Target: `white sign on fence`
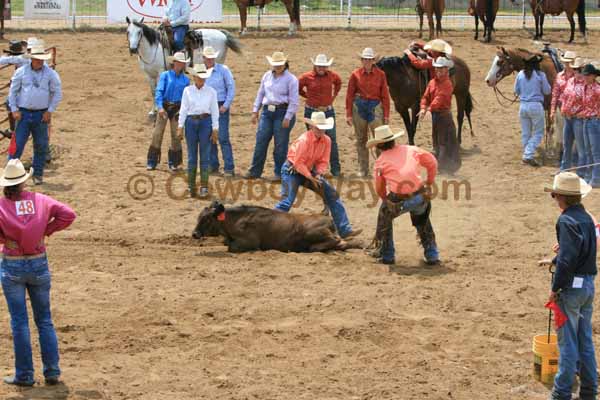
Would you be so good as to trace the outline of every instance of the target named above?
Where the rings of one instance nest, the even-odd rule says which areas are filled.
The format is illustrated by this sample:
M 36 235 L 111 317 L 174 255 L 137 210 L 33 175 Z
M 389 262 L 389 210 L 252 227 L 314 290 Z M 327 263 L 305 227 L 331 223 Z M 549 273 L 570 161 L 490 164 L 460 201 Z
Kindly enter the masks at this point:
M 124 22 L 126 17 L 138 19 L 143 17 L 147 20 L 159 20 L 163 17 L 169 0 L 107 0 L 107 13 L 109 22 Z M 222 22 L 222 5 L 221 0 L 189 0 L 191 8 L 191 22 Z
M 26 0 L 24 6 L 24 15 L 25 19 L 56 19 L 67 18 L 69 13 L 69 0 Z

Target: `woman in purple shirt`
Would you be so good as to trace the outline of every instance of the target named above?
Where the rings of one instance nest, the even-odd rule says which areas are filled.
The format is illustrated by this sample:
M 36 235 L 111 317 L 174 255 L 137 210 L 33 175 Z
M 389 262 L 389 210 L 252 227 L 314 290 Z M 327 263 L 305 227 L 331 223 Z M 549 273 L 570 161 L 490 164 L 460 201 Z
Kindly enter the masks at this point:
M 295 123 L 295 116 L 299 103 L 298 79 L 288 70 L 289 66 L 286 56 L 280 52 L 276 52 L 270 57 L 266 57 L 272 69 L 264 74 L 254 103 L 252 119 L 253 124 L 259 123 L 256 135 L 256 142 L 251 166 L 245 177 L 249 179 L 261 178 L 270 141 L 274 136 L 274 181 L 280 181 L 281 169 L 287 156 L 290 133 Z M 258 113 L 262 106 L 262 112 L 258 123 Z

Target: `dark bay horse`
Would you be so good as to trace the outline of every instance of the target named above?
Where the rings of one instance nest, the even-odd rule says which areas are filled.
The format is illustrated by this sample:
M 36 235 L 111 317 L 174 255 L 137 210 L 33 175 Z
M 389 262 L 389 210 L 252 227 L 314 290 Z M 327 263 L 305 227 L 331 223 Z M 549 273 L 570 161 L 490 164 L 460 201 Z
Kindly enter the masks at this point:
M 243 35 L 247 33 L 246 23 L 247 21 L 247 8 L 254 6 L 259 7 L 258 20 L 259 28 L 260 30 L 260 19 L 264 6 L 272 2 L 274 0 L 234 0 L 239 10 L 240 14 L 241 27 L 240 34 Z M 290 24 L 288 34 L 293 35 L 296 31 L 301 29 L 300 16 L 300 0 L 280 0 L 285 6 L 290 19 Z
M 474 39 L 477 40 L 479 31 L 478 29 L 479 25 L 479 18 L 483 22 L 484 28 L 484 33 L 483 35 L 485 42 L 489 43 L 492 39 L 492 33 L 495 27 L 493 27 L 499 6 L 499 0 L 470 0 L 469 14 L 474 16 L 475 22 L 475 35 Z
M 410 145 L 414 145 L 414 138 L 418 119 L 419 103 L 428 83 L 424 74 L 413 68 L 409 60 L 405 57 L 384 57 L 376 65 L 385 72 L 391 96 L 397 112 L 402 116 L 408 135 Z M 454 93 L 457 104 L 458 141 L 462 141 L 461 133 L 465 114 L 466 114 L 472 134 L 471 113 L 473 109 L 473 104 L 470 92 L 470 70 L 462 59 L 452 56 L 455 66 L 455 73 L 452 78 L 454 86 Z
M 436 38 L 442 35 L 442 28 L 441 22 L 445 7 L 445 0 L 417 0 L 416 10 L 419 17 L 419 38 L 422 38 L 423 22 L 423 14 L 427 14 L 429 29 L 429 40 L 434 39 L 434 24 L 433 17 L 435 13 L 436 24 L 435 28 Z
M 585 3 L 585 0 L 530 0 L 530 4 L 535 21 L 536 32 L 534 39 L 541 39 L 543 36 L 543 27 L 545 14 L 550 14 L 556 16 L 564 12 L 566 13 L 570 26 L 570 36 L 569 43 L 572 43 L 574 39 L 575 29 L 575 22 L 573 17 L 574 13 L 577 13 L 580 31 L 585 38 L 586 34 Z

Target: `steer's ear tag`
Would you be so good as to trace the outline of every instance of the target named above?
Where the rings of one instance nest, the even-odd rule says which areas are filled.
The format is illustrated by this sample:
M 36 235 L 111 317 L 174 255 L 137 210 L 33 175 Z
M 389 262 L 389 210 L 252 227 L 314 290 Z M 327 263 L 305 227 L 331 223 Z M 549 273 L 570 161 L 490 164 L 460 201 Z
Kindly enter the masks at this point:
M 225 221 L 225 213 L 224 211 L 222 212 L 217 216 L 217 220 L 220 221 Z

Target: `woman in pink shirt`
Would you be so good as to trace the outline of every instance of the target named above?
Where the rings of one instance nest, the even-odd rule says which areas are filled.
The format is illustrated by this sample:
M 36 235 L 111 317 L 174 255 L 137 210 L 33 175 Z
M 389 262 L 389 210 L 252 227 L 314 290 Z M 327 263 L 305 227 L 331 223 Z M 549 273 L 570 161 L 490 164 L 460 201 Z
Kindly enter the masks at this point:
M 44 237 L 66 228 L 75 220 L 76 214 L 67 206 L 43 194 L 24 191 L 25 182 L 33 175 L 33 168 L 27 173 L 19 159 L 11 159 L 0 177 L 0 186 L 4 187 L 4 198 L 0 199 L 0 241 L 3 245 L 1 267 L 1 283 L 10 314 L 15 356 L 15 376 L 3 378 L 5 383 L 21 386 L 32 386 L 35 382 L 26 301 L 26 292 L 29 296 L 35 322 L 38 329 L 44 375 L 46 384 L 58 384 L 60 375 L 58 345 L 50 310 L 50 294 L 51 280 L 45 246 Z

